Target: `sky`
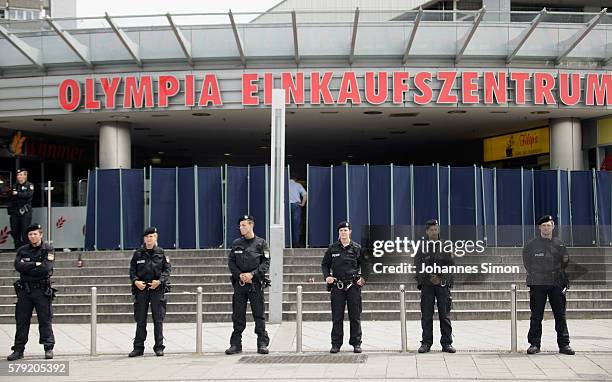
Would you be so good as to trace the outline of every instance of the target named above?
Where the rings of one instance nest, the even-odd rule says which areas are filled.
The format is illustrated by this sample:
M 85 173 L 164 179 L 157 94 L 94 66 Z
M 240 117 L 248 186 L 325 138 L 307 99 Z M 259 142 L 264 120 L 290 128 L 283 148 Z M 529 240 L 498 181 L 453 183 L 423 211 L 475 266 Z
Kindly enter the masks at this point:
M 103 16 L 105 12 L 115 16 L 124 15 L 163 14 L 168 12 L 175 13 L 204 13 L 227 12 L 229 8 L 234 12 L 265 11 L 277 4 L 281 0 L 228 0 L 224 1 L 214 0 L 104 0 L 100 1 L 92 0 L 77 0 L 77 17 Z

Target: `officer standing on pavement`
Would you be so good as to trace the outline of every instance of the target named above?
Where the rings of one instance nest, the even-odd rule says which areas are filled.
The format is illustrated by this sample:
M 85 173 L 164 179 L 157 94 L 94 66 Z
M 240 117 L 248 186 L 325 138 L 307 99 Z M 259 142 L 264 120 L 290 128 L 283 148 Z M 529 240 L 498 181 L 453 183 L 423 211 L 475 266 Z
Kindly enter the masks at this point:
M 31 224 L 32 216 L 32 199 L 34 191 L 34 185 L 27 180 L 28 172 L 24 169 L 17 169 L 17 182 L 12 186 L 8 207 L 8 213 L 10 217 L 11 235 L 13 237 L 15 249 L 16 249 L 28 244 L 28 240 L 26 230 Z
M 132 284 L 132 291 L 134 302 L 134 316 L 137 324 L 135 337 L 133 345 L 133 350 L 128 357 L 135 357 L 144 355 L 144 345 L 147 334 L 147 317 L 150 303 L 153 320 L 155 343 L 153 349 L 157 356 L 163 356 L 165 347 L 163 343 L 163 321 L 165 317 L 167 299 L 166 295 L 170 290 L 170 277 L 171 267 L 169 258 L 164 254 L 164 250 L 157 245 L 158 232 L 156 227 L 150 227 L 144 230 L 144 245 L 134 252 L 130 265 L 130 277 Z
M 437 299 L 438 314 L 440 325 L 442 352 L 455 353 L 455 349 L 452 345 L 452 328 L 449 316 L 452 302 L 450 289 L 453 281 L 452 275 L 448 274 L 424 272 L 423 267 L 436 265 L 441 267 L 454 265 L 452 254 L 443 251 L 440 239 L 440 228 L 437 220 L 433 219 L 425 223 L 426 229 L 425 248 L 421 248 L 415 256 L 414 261 L 416 272 L 415 278 L 417 282 L 417 287 L 421 292 L 421 300 L 420 304 L 421 314 L 422 338 L 418 353 L 428 353 L 433 343 L 433 323 L 434 305 Z
M 16 331 L 13 352 L 6 359 L 12 361 L 23 358 L 25 347 L 27 342 L 33 309 L 36 309 L 39 325 L 39 343 L 43 345 L 46 359 L 52 359 L 55 341 L 52 326 L 52 300 L 56 291 L 51 287 L 50 278 L 53 272 L 54 262 L 54 250 L 52 246 L 42 241 L 42 228 L 38 223 L 27 227 L 26 234 L 30 243 L 18 249 L 14 265 L 16 270 L 20 273 L 20 279 L 14 284 L 17 295 L 17 300 L 15 316 L 16 322 Z
M 547 298 L 551 306 L 555 321 L 555 329 L 557 333 L 557 342 L 560 353 L 574 356 L 575 352 L 569 345 L 570 341 L 566 318 L 566 291 L 569 285 L 565 270 L 569 262 L 569 254 L 563 242 L 558 237 L 553 237 L 554 223 L 552 216 L 546 215 L 537 220 L 540 233 L 523 248 L 523 261 L 527 274 L 527 284 L 530 289 L 530 308 L 531 312 L 530 327 L 528 334 L 528 341 L 530 345 L 527 351 L 528 354 L 535 354 L 540 352 L 542 329 L 542 321 Z
M 262 354 L 268 354 L 269 337 L 265 327 L 265 312 L 263 288 L 267 285 L 266 274 L 269 270 L 270 264 L 270 257 L 268 245 L 265 240 L 255 235 L 254 230 L 254 218 L 249 215 L 243 215 L 238 221 L 241 237 L 236 239 L 232 244 L 228 260 L 228 264 L 231 275 L 231 280 L 234 291 L 232 298 L 232 310 L 233 332 L 230 339 L 230 347 L 224 352 L 229 355 L 242 353 L 242 333 L 246 327 L 246 312 L 247 302 L 249 300 L 255 324 L 255 332 L 257 336 L 257 353 Z
M 362 307 L 361 287 L 365 284 L 369 270 L 366 264 L 363 250 L 359 244 L 351 240 L 352 229 L 349 222 L 343 221 L 337 227 L 339 238 L 338 242 L 331 244 L 326 251 L 321 264 L 322 273 L 331 294 L 331 308 L 333 325 L 331 335 L 331 341 L 332 345 L 330 353 L 338 353 L 343 343 L 343 326 L 345 306 L 348 306 L 348 314 L 350 322 L 350 337 L 349 344 L 353 346 L 355 353 L 362 353 L 361 342 L 362 335 L 360 319 Z

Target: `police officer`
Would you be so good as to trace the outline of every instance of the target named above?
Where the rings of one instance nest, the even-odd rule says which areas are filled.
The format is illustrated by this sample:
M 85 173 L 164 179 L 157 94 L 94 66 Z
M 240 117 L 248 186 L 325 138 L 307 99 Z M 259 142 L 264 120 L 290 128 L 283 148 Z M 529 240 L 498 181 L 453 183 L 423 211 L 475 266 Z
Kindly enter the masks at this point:
M 27 228 L 26 234 L 30 243 L 18 249 L 14 265 L 16 270 L 20 273 L 20 279 L 14 284 L 17 295 L 17 300 L 15 316 L 16 320 L 16 331 L 13 352 L 6 359 L 12 361 L 23 358 L 25 347 L 27 342 L 33 309 L 36 309 L 39 326 L 39 343 L 44 345 L 45 359 L 52 359 L 55 341 L 52 326 L 52 301 L 55 291 L 51 286 L 50 278 L 53 272 L 54 262 L 54 250 L 52 246 L 42 241 L 42 227 L 36 223 Z
M 437 299 L 438 314 L 440 325 L 441 337 L 440 341 L 443 352 L 456 353 L 455 349 L 452 345 L 452 328 L 449 315 L 452 301 L 450 289 L 453 281 L 452 275 L 441 273 L 429 273 L 424 267 L 440 266 L 441 267 L 454 265 L 452 254 L 443 251 L 440 239 L 440 228 L 437 220 L 433 219 L 426 222 L 426 238 L 423 242 L 425 246 L 420 248 L 414 259 L 415 271 L 415 278 L 417 282 L 417 287 L 421 292 L 421 300 L 420 304 L 421 312 L 422 338 L 418 353 L 428 353 L 433 343 L 433 324 L 434 304 Z
M 331 294 L 331 306 L 333 326 L 331 333 L 331 348 L 330 353 L 338 353 L 343 343 L 343 326 L 345 306 L 348 306 L 348 313 L 350 324 L 350 337 L 349 344 L 353 346 L 354 353 L 362 353 L 361 342 L 362 335 L 360 319 L 362 308 L 361 288 L 365 283 L 369 272 L 361 246 L 357 243 L 351 240 L 352 229 L 349 222 L 343 221 L 337 225 L 339 240 L 329 246 L 324 255 L 321 265 L 322 273 Z
M 523 261 L 527 274 L 527 284 L 530 289 L 530 308 L 531 312 L 530 327 L 528 334 L 528 341 L 530 345 L 527 351 L 528 354 L 535 354 L 540 352 L 542 329 L 542 321 L 547 298 L 550 302 L 555 321 L 555 329 L 557 333 L 557 342 L 560 353 L 574 356 L 575 352 L 569 345 L 570 341 L 566 318 L 566 291 L 569 285 L 565 270 L 569 262 L 569 255 L 563 242 L 558 237 L 553 237 L 554 223 L 552 216 L 546 215 L 538 219 L 539 235 L 524 246 L 523 253 Z
M 249 215 L 243 215 L 238 221 L 241 237 L 233 241 L 228 260 L 228 264 L 231 275 L 231 280 L 234 291 L 232 298 L 232 310 L 233 332 L 230 339 L 230 347 L 224 352 L 229 355 L 242 353 L 242 333 L 246 327 L 246 313 L 247 301 L 250 301 L 257 337 L 257 353 L 262 354 L 268 354 L 269 337 L 265 327 L 265 313 L 263 288 L 267 285 L 265 275 L 269 271 L 270 261 L 269 248 L 265 240 L 255 235 L 254 230 L 254 218 Z
M 166 294 L 170 289 L 170 277 L 171 267 L 169 258 L 164 254 L 164 250 L 157 245 L 158 232 L 156 227 L 147 227 L 144 232 L 144 245 L 134 252 L 130 265 L 130 278 L 132 282 L 132 291 L 134 302 L 134 316 L 137 324 L 133 350 L 128 357 L 135 357 L 144 355 L 144 345 L 147 334 L 146 328 L 147 324 L 147 316 L 150 304 L 153 318 L 155 343 L 153 349 L 157 356 L 163 356 L 165 347 L 163 343 L 163 322 L 166 312 Z
M 24 169 L 17 169 L 17 181 L 12 188 L 8 208 L 8 213 L 10 217 L 11 234 L 13 238 L 16 249 L 28 244 L 26 229 L 30 226 L 32 218 L 32 199 L 34 191 L 34 185 L 27 180 L 28 172 Z

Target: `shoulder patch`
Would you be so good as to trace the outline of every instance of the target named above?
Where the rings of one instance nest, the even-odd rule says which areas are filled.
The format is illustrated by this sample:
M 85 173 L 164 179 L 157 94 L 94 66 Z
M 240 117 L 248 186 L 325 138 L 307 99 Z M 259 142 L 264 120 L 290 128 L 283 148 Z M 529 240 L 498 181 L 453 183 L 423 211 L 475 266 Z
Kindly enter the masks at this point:
M 264 250 L 264 257 L 266 258 L 270 258 L 270 252 L 266 250 L 265 252 Z
M 52 253 L 48 253 L 47 255 L 47 259 L 50 261 L 54 261 L 54 254 Z
M 34 185 L 32 184 L 30 184 L 29 188 L 31 189 L 29 190 L 34 190 Z
M 168 256 L 165 256 L 165 259 L 167 263 L 170 263 L 170 260 Z

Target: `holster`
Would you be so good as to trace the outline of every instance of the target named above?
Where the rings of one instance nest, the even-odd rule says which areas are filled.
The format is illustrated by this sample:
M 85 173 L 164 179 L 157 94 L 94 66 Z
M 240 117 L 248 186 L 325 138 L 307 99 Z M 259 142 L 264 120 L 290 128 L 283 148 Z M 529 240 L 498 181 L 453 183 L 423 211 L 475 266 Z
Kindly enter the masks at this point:
M 169 281 L 162 283 L 161 287 L 163 288 L 163 292 L 165 293 L 169 293 L 171 290 L 171 286 L 170 281 Z
M 14 287 L 15 293 L 17 296 L 22 289 L 23 289 L 23 285 L 21 281 L 22 280 L 16 280 L 13 285 Z

